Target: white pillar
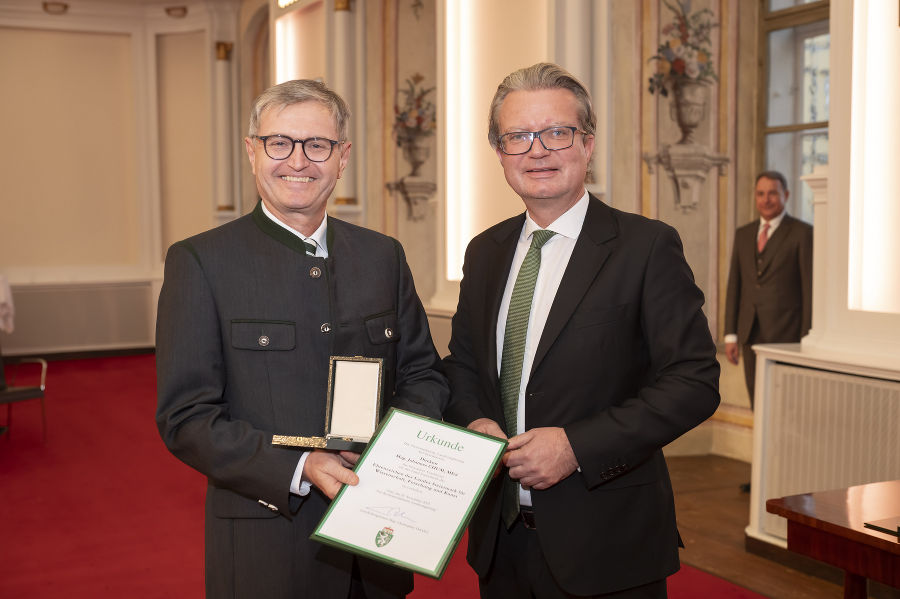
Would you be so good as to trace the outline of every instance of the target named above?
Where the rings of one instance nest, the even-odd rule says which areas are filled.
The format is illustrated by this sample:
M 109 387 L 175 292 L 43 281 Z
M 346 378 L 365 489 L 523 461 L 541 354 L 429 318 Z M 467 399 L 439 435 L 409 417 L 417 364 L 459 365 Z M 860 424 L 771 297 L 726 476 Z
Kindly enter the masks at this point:
M 329 84 L 336 92 L 340 94 L 351 107 L 358 105 L 354 100 L 356 96 L 354 60 L 354 46 L 355 34 L 353 24 L 353 17 L 350 7 L 350 0 L 335 0 L 334 7 L 333 34 L 330 39 L 333 63 L 333 79 Z M 350 160 L 335 188 L 335 196 L 334 203 L 339 206 L 355 206 L 359 205 L 357 185 L 357 164 L 364 154 L 364 149 L 360 144 L 354 148 L 357 158 Z M 354 142 L 356 127 L 354 122 L 359 115 L 354 115 L 348 130 L 348 138 Z
M 219 212 L 233 212 L 235 208 L 232 155 L 236 140 L 232 115 L 232 95 L 231 54 L 234 44 L 230 42 L 217 41 L 215 46 L 216 52 L 214 75 L 214 120 L 216 129 L 214 135 L 215 142 L 213 156 L 214 163 L 213 168 L 215 174 L 213 184 L 216 209 Z

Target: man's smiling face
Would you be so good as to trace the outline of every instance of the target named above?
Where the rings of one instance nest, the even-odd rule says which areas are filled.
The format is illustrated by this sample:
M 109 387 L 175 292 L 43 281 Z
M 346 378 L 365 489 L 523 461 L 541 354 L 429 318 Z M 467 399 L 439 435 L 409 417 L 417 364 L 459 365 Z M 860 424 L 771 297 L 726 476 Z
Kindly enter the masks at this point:
M 560 214 L 576 203 L 584 193 L 584 182 L 588 163 L 593 152 L 594 137 L 577 132 L 573 146 L 563 150 L 547 151 L 536 137 L 530 150 L 522 155 L 507 155 L 497 149 L 498 154 L 507 182 L 525 203 L 552 209 Z M 509 93 L 504 100 L 498 114 L 499 130 L 500 135 L 517 131 L 540 131 L 553 126 L 572 126 L 580 128 L 578 113 L 578 101 L 573 93 L 565 89 L 548 89 L 531 91 L 516 91 Z
M 298 142 L 289 158 L 275 161 L 266 154 L 261 140 L 247 137 L 245 143 L 259 194 L 267 209 L 283 222 L 308 235 L 317 228 L 324 215 L 327 202 L 348 161 L 351 143 L 347 142 L 335 146 L 330 157 L 325 162 L 315 162 L 308 160 Z M 285 106 L 274 106 L 266 109 L 260 116 L 258 131 L 258 136 L 285 135 L 292 139 L 325 138 L 339 141 L 339 134 L 335 119 L 324 104 L 314 101 L 309 101 Z

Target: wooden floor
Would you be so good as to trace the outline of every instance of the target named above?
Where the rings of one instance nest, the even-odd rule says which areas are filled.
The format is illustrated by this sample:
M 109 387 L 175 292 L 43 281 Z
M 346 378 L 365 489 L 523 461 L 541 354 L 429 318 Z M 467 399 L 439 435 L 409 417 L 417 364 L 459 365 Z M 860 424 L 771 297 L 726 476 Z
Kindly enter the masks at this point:
M 715 456 L 667 457 L 674 489 L 679 530 L 685 544 L 680 556 L 683 562 L 766 596 L 777 599 L 840 599 L 843 595 L 842 585 L 834 584 L 802 573 L 765 558 L 745 552 L 744 544 L 744 530 L 749 520 L 749 493 L 741 493 L 739 487 L 750 480 L 750 465 L 736 460 Z

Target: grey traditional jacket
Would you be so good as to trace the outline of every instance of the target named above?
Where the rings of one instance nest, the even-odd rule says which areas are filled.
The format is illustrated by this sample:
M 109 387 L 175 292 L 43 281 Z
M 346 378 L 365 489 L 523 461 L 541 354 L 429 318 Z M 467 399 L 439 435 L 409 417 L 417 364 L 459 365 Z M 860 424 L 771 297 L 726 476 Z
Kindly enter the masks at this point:
M 327 232 L 328 258 L 307 256 L 301 240 L 269 219 L 258 205 L 252 214 L 173 245 L 168 252 L 157 320 L 158 427 L 165 444 L 178 458 L 208 477 L 206 512 L 207 597 L 346 597 L 350 582 L 351 556 L 307 539 L 327 507 L 327 499 L 315 488 L 305 499 L 289 493 L 289 485 L 301 454 L 295 449 L 271 446 L 272 434 L 323 435 L 330 355 L 384 358 L 383 410 L 393 406 L 440 418 L 448 393 L 424 313 L 400 244 L 387 236 L 329 217 Z M 362 559 L 358 565 L 369 597 L 401 595 L 412 589 L 411 574 Z

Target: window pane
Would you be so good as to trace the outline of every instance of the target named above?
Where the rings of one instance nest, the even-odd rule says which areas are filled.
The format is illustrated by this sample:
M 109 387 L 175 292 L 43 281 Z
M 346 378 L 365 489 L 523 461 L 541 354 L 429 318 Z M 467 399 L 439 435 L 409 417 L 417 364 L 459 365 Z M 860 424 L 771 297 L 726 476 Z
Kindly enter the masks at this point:
M 802 110 L 802 118 L 804 123 L 825 121 L 829 120 L 829 100 L 830 70 L 829 65 L 830 43 L 830 37 L 828 33 L 807 37 L 803 40 L 804 46 Z
M 811 173 L 816 164 L 828 164 L 828 137 L 826 129 L 812 129 L 806 131 L 772 134 L 766 136 L 766 169 L 781 171 L 786 177 L 791 194 L 788 205 L 788 210 L 791 214 L 808 222 L 813 223 L 812 191 L 799 180 L 801 176 Z
M 818 0 L 769 0 L 769 11 L 772 12 L 781 10 L 792 7 L 811 3 Z
M 768 42 L 769 66 L 767 126 L 775 126 L 824 121 L 828 120 L 829 107 L 828 102 L 830 40 L 827 21 L 820 22 L 770 32 Z

